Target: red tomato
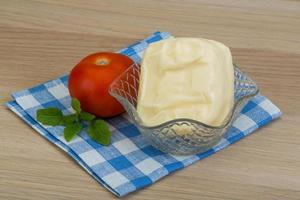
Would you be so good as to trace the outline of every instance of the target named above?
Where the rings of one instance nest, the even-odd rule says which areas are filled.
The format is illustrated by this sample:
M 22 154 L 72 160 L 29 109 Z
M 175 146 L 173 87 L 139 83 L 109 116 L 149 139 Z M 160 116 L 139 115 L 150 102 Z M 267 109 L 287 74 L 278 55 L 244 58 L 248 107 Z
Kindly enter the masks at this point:
M 82 60 L 73 68 L 70 74 L 68 83 L 69 91 L 71 96 L 76 98 L 80 101 L 82 109 L 87 112 L 94 114 L 100 117 L 112 117 L 124 112 L 122 105 L 113 97 L 108 93 L 109 86 L 115 78 L 116 78 L 130 66 L 134 63 L 129 57 L 121 54 L 106 52 L 101 53 L 96 53 L 88 56 Z

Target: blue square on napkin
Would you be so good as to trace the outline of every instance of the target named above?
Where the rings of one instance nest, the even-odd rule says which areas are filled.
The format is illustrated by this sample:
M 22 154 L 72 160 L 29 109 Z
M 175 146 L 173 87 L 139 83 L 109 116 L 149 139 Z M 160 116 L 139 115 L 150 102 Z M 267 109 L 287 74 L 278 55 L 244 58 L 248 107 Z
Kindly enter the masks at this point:
M 40 134 L 54 144 L 65 151 L 75 160 L 92 176 L 102 185 L 118 196 L 122 196 L 151 184 L 165 176 L 175 171 L 183 168 L 216 152 L 241 139 L 255 130 L 268 123 L 281 115 L 280 110 L 269 100 L 260 94 L 255 97 L 249 102 L 220 142 L 211 149 L 201 154 L 189 156 L 176 156 L 164 153 L 149 145 L 146 140 L 142 137 L 137 129 L 128 119 L 126 114 L 106 120 L 113 134 L 112 144 L 106 148 L 90 139 L 84 130 L 70 142 L 64 140 L 62 127 L 52 127 L 44 126 L 36 121 L 36 110 L 42 107 L 54 106 L 62 109 L 65 114 L 74 112 L 70 105 L 70 98 L 67 87 L 68 76 L 66 75 L 56 79 L 26 90 L 15 93 L 11 96 L 15 99 L 7 103 L 7 106 Z M 163 32 L 156 32 L 147 38 L 119 51 L 119 52 L 131 57 L 135 62 L 139 62 L 146 47 L 152 42 L 168 38 L 171 34 Z

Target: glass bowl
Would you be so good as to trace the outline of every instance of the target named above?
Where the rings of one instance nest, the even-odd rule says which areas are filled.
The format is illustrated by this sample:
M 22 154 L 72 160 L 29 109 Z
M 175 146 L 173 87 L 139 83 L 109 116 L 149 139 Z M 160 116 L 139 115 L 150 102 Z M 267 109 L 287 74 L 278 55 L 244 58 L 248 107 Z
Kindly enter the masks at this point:
M 176 155 L 189 155 L 203 152 L 209 149 L 219 142 L 225 133 L 239 114 L 241 110 L 251 97 L 255 96 L 259 90 L 254 81 L 253 81 L 236 66 L 234 66 L 234 74 L 235 78 L 234 85 L 234 105 L 223 124 L 219 126 L 211 126 L 192 119 L 181 118 L 169 121 L 156 126 L 145 126 L 139 116 L 136 110 L 138 92 L 140 71 L 140 66 L 137 64 L 133 64 L 112 83 L 108 92 L 121 103 L 127 112 L 130 118 L 143 136 L 146 138 L 151 145 L 164 152 Z M 188 132 L 188 134 L 182 134 L 183 130 Z

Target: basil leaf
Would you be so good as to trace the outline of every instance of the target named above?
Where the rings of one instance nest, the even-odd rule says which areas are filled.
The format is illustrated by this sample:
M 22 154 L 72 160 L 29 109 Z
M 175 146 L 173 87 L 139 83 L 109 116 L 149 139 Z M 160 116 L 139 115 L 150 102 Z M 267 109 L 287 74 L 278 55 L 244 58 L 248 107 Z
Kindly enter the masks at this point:
M 51 108 L 41 109 L 37 110 L 37 116 L 36 114 L 37 120 L 37 121 L 41 122 L 43 125 L 47 125 L 54 126 L 60 125 L 60 123 L 62 119 L 63 115 L 61 111 L 61 110 L 58 109 L 53 107 L 49 107 Z
M 65 125 L 76 122 L 77 120 L 78 122 L 78 116 L 75 114 L 71 114 L 69 115 L 63 116 L 62 118 L 61 125 L 65 126 Z
M 95 122 L 90 124 L 88 128 L 87 132 L 92 139 L 96 141 L 96 142 L 101 144 L 105 146 L 107 146 L 110 144 L 111 134 L 111 133 L 108 126 L 105 122 L 104 120 L 96 120 Z
M 71 103 L 72 108 L 76 111 L 76 113 L 80 114 L 79 113 L 81 112 L 81 108 L 80 101 L 78 99 L 74 98 L 72 98 Z
M 70 124 L 67 124 L 65 128 L 64 129 L 64 136 L 65 140 L 69 142 L 70 141 L 71 141 L 73 137 L 81 131 L 82 127 L 83 126 L 79 123 L 74 123 Z
M 80 119 L 86 121 L 93 121 L 91 120 L 95 119 L 95 115 L 91 114 L 87 112 L 81 112 L 80 115 Z

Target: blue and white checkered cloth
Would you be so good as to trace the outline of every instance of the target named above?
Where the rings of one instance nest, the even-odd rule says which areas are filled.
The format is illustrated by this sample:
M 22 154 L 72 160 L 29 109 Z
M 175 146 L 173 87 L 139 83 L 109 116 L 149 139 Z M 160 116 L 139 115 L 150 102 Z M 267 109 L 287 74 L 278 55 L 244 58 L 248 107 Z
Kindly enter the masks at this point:
M 7 103 L 8 107 L 32 127 L 39 133 L 53 143 L 66 152 L 73 158 L 89 173 L 100 183 L 116 195 L 122 196 L 151 184 L 165 176 L 175 171 L 183 168 L 216 152 L 241 139 L 255 130 L 268 123 L 281 115 L 281 111 L 270 101 L 260 94 L 253 98 L 245 107 L 238 118 L 222 140 L 215 146 L 211 149 L 201 154 L 189 156 L 175 156 L 163 153 L 148 144 L 128 118 L 127 114 L 106 120 L 112 132 L 112 144 L 106 148 L 90 139 L 84 130 L 70 142 L 65 141 L 63 134 L 63 127 L 56 127 L 44 126 L 36 121 L 36 113 L 37 109 L 49 107 L 56 107 L 63 110 L 65 114 L 74 112 L 70 105 L 70 98 L 67 86 L 68 75 L 59 78 L 31 88 L 18 92 L 12 94 L 13 100 Z M 170 37 L 170 33 L 156 32 L 153 35 L 141 41 L 131 45 L 119 51 L 121 53 L 131 57 L 136 62 L 140 62 L 142 53 L 149 43 Z

